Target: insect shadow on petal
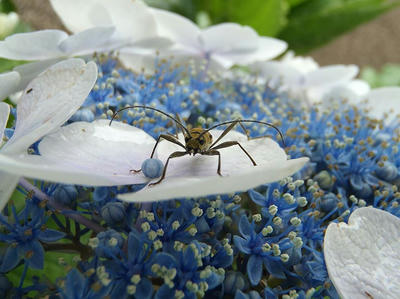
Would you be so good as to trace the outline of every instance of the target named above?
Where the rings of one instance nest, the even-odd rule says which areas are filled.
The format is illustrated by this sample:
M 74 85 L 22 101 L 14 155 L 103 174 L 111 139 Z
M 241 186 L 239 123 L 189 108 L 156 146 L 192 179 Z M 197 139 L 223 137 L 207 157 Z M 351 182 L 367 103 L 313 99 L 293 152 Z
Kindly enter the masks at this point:
M 188 155 L 194 155 L 198 154 L 212 156 L 218 156 L 218 163 L 217 172 L 221 177 L 221 153 L 217 150 L 233 146 L 238 146 L 247 156 L 255 167 L 256 166 L 256 162 L 241 144 L 237 141 L 227 141 L 220 143 L 221 139 L 227 135 L 236 125 L 240 125 L 245 132 L 248 139 L 256 139 L 250 137 L 247 129 L 243 125 L 243 123 L 256 123 L 265 125 L 271 127 L 276 130 L 279 134 L 285 148 L 284 138 L 282 132 L 274 125 L 266 122 L 255 120 L 244 120 L 240 119 L 227 121 L 220 123 L 205 129 L 198 127 L 189 129 L 184 126 L 178 116 L 176 118 L 158 109 L 152 107 L 139 105 L 125 107 L 115 112 L 111 119 L 109 124 L 110 126 L 119 113 L 128 109 L 146 109 L 155 111 L 173 120 L 181 130 L 184 136 L 185 144 L 180 142 L 177 135 L 160 134 L 156 141 L 151 154 L 150 159 L 152 159 L 158 144 L 162 138 L 183 148 L 185 151 L 177 151 L 170 154 L 166 162 L 161 176 L 159 180 L 149 185 L 159 184 L 165 177 L 168 164 L 171 159 Z M 214 142 L 210 130 L 211 130 L 224 125 L 229 125 Z M 141 169 L 131 171 L 140 173 Z M 255 137 L 257 138 L 261 138 L 266 136 Z

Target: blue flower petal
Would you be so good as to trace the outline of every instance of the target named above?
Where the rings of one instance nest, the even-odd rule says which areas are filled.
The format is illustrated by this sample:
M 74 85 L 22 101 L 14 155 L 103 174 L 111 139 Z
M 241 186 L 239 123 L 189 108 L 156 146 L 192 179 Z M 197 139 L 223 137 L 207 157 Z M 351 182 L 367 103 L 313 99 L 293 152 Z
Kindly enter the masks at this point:
M 283 266 L 281 261 L 276 261 L 269 259 L 264 259 L 264 264 L 266 268 L 270 274 L 277 278 L 284 279 L 286 278 L 286 276 L 283 270 Z
M 242 215 L 239 222 L 239 231 L 242 235 L 243 236 L 250 236 L 253 230 L 250 223 L 245 215 Z
M 255 191 L 252 189 L 248 191 L 248 193 L 253 202 L 262 207 L 266 205 L 266 197 L 261 194 L 260 193 Z
M 38 235 L 38 239 L 44 242 L 54 242 L 64 237 L 65 235 L 65 233 L 57 231 L 58 230 L 49 229 L 47 229 L 43 231 L 40 231 Z
M 165 284 L 160 287 L 155 295 L 154 299 L 176 298 L 175 297 L 175 290 L 174 288 L 170 288 L 166 285 Z
M 251 252 L 250 248 L 248 246 L 248 242 L 247 240 L 242 238 L 238 236 L 234 236 L 234 243 L 237 248 L 243 253 L 248 254 L 252 253 Z
M 0 272 L 7 272 L 13 269 L 19 263 L 20 259 L 19 255 L 19 251 L 17 247 L 9 246 L 3 258 L 3 262 L 0 268 Z
M 252 285 L 257 285 L 261 279 L 263 266 L 263 259 L 260 257 L 255 255 L 251 255 L 247 263 L 247 273 L 250 281 Z
M 73 269 L 67 275 L 65 291 L 66 289 L 66 297 L 69 298 L 81 298 L 83 294 L 85 284 L 85 280 L 83 276 L 78 270 L 74 269 Z
M 153 293 L 153 287 L 151 282 L 147 279 L 141 279 L 139 283 L 136 287 L 135 297 L 137 298 L 141 298 L 146 299 L 151 298 Z
M 33 252 L 33 254 L 30 258 L 26 259 L 28 262 L 30 267 L 34 269 L 43 269 L 44 263 L 44 251 L 43 247 L 39 241 L 38 240 L 34 240 L 30 245 L 30 250 L 34 251 Z
M 138 239 L 138 235 L 133 232 L 130 232 L 128 238 L 128 259 L 131 261 L 133 261 L 138 258 L 141 252 L 143 244 L 139 238 Z

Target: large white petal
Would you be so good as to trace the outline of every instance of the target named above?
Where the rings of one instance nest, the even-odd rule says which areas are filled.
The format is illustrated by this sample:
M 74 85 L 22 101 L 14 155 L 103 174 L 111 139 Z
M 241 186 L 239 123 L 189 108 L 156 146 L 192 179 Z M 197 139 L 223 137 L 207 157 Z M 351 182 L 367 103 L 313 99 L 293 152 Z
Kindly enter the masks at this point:
M 342 223 L 331 223 L 327 229 L 324 241 L 324 254 L 329 276 L 340 296 L 344 298 L 400 298 L 400 219 L 387 212 L 371 207 L 358 209 L 350 215 L 348 224 Z
M 208 177 L 177 177 L 167 178 L 158 185 L 147 187 L 138 192 L 119 195 L 119 199 L 136 202 L 142 202 L 164 200 L 185 197 L 197 197 L 215 194 L 223 194 L 244 191 L 266 183 L 276 181 L 293 174 L 302 168 L 308 162 L 308 158 L 300 158 L 296 159 L 283 161 L 274 161 L 261 166 L 257 166 L 253 168 L 248 168 L 240 173 L 236 173 L 232 175 L 222 177 L 215 175 L 211 175 Z
M 17 185 L 19 180 L 19 176 L 16 176 L 9 173 L 1 170 L 0 173 L 0 212 L 1 212 L 6 204 L 7 204 L 8 200 L 12 194 L 15 189 L 16 185 Z
M 400 114 L 400 87 L 384 87 L 380 88 L 372 89 L 368 95 L 368 99 L 370 108 L 371 115 L 377 118 L 382 118 L 385 112 L 389 112 L 392 111 L 396 114 Z M 393 118 L 389 117 L 388 120 Z
M 95 2 L 94 0 L 54 0 L 50 0 L 51 5 L 55 11 L 69 31 L 76 33 L 94 27 L 101 22 L 102 13 L 93 9 Z
M 212 55 L 212 58 L 221 64 L 223 64 L 227 68 L 235 64 L 243 65 L 247 65 L 256 61 L 260 61 L 269 60 L 276 57 L 284 52 L 287 48 L 287 43 L 281 40 L 273 38 L 267 37 L 258 37 L 258 46 L 252 51 L 234 50 L 222 53 L 217 53 Z
M 368 95 L 370 91 L 370 87 L 368 83 L 362 80 L 357 79 L 355 80 L 351 80 L 350 82 L 334 86 L 327 91 L 323 96 L 324 101 L 327 101 L 327 105 L 331 106 L 333 100 L 343 100 L 343 99 L 347 100 L 351 103 L 356 104 L 360 102 L 361 100 L 365 100 Z M 321 101 L 321 98 L 318 99 Z
M 235 51 L 247 51 L 256 49 L 258 46 L 258 35 L 255 30 L 248 26 L 243 26 L 239 24 L 235 23 L 222 23 L 217 25 L 211 26 L 203 30 L 200 35 L 200 41 L 203 47 L 204 51 L 208 52 L 219 53 Z
M 55 58 L 63 54 L 58 47 L 61 42 L 68 37 L 68 34 L 63 31 L 57 30 L 43 30 L 34 32 L 15 34 L 8 37 L 3 41 L 0 41 L 0 57 L 17 60 L 41 60 Z
M 121 199 L 132 201 L 152 201 L 183 197 L 194 197 L 243 191 L 262 184 L 278 180 L 290 175 L 299 170 L 308 160 L 307 158 L 288 160 L 285 153 L 276 142 L 268 138 L 261 138 L 248 141 L 246 136 L 233 130 L 223 138 L 219 144 L 225 141 L 239 141 L 256 162 L 258 166 L 254 166 L 250 160 L 238 146 L 220 149 L 221 157 L 221 170 L 223 177 L 217 175 L 218 156 L 207 156 L 203 155 L 187 156 L 171 159 L 167 170 L 165 179 L 159 184 L 154 186 L 148 186 L 139 192 L 121 195 Z M 157 150 L 158 158 L 165 162 L 168 156 L 175 151 L 184 151 L 184 149 L 166 141 L 162 141 Z M 215 140 L 222 131 L 215 130 L 211 132 Z
M 329 66 L 325 66 L 318 69 L 310 72 L 306 74 L 304 85 L 310 87 L 324 86 L 335 85 L 348 82 L 356 77 L 359 69 L 356 65 L 331 65 Z
M 28 85 L 24 93 L 17 106 L 17 119 L 15 131 L 12 137 L 3 149 L 3 152 L 18 152 L 26 150 L 32 144 L 61 125 L 72 116 L 81 105 L 89 93 L 95 82 L 97 77 L 97 65 L 93 62 L 86 63 L 80 59 L 70 59 L 58 63 L 51 67 L 41 74 Z
M 145 183 L 149 181 L 142 173 L 130 174 L 131 169 L 140 169 L 142 162 L 150 156 L 155 140 L 141 129 L 122 123 L 116 122 L 109 126 L 109 120 L 98 120 L 92 123 L 77 122 L 61 128 L 56 132 L 43 138 L 39 146 L 41 156 L 15 155 L 0 155 L 0 167 L 8 170 L 12 173 L 48 181 L 83 185 L 106 186 Z
M 9 72 L 1 74 L 0 75 L 0 101 L 9 96 L 11 93 L 16 92 L 21 79 L 20 75 L 18 72 L 12 71 L 13 72 Z
M 7 103 L 1 102 L 0 103 L 0 148 L 3 143 L 3 139 L 4 131 L 6 127 L 10 111 L 10 107 Z
M 84 55 L 91 54 L 95 52 L 101 52 L 105 50 L 111 50 L 115 47 L 118 47 L 122 45 L 122 42 L 114 41 L 114 44 L 111 38 L 115 31 L 115 27 L 95 27 L 75 34 L 69 37 L 60 43 L 59 48 L 67 55 Z

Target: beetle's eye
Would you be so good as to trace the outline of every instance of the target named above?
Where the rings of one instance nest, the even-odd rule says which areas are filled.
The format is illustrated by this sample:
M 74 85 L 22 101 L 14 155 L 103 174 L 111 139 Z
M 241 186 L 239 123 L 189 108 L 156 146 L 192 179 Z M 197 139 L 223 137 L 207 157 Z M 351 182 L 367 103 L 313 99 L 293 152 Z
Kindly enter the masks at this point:
M 200 139 L 199 141 L 200 145 L 203 145 L 205 141 L 204 139 Z
M 188 142 L 190 138 L 189 136 L 185 136 L 185 142 Z

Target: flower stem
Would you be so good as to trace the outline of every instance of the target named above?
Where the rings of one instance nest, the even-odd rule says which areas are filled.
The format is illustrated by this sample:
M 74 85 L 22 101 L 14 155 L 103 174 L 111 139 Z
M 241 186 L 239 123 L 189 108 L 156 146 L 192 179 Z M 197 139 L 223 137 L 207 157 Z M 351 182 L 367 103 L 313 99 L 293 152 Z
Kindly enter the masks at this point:
M 81 215 L 76 211 L 69 208 L 57 202 L 39 189 L 30 183 L 30 182 L 23 178 L 20 178 L 19 184 L 29 192 L 33 192 L 38 199 L 47 201 L 47 205 L 61 212 L 64 216 L 74 220 L 79 223 L 87 227 L 96 232 L 100 232 L 105 230 L 105 228 L 98 224 Z

